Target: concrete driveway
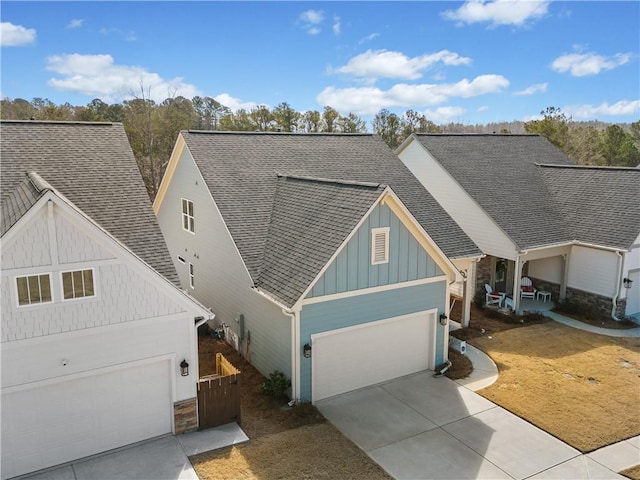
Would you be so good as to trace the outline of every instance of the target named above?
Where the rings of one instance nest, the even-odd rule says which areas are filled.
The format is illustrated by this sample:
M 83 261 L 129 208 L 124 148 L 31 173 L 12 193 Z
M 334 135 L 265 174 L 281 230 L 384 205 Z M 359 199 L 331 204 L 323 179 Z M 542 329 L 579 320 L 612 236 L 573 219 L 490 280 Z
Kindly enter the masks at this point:
M 391 475 L 397 479 L 466 479 L 585 478 L 623 478 L 575 449 L 468 389 L 444 377 L 434 378 L 431 370 L 317 402 L 316 406 L 325 417 Z
M 237 424 L 232 423 L 218 427 L 178 436 L 168 435 L 94 456 L 77 460 L 68 464 L 17 478 L 21 480 L 187 480 L 198 480 L 198 476 L 187 457 L 200 453 L 248 441 L 247 437 Z

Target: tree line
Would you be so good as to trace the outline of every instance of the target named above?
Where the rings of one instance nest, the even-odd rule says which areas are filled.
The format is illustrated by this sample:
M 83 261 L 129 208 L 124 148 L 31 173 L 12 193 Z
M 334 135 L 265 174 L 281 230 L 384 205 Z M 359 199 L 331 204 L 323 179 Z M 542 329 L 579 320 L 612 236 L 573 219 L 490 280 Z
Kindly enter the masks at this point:
M 161 102 L 156 102 L 147 97 L 141 88 L 141 95 L 121 103 L 108 104 L 97 98 L 83 106 L 74 106 L 68 103 L 58 105 L 47 99 L 34 98 L 30 101 L 22 99 L 5 99 L 0 102 L 1 118 L 19 120 L 101 121 L 122 122 L 151 199 L 155 197 L 178 134 L 182 130 L 193 129 L 204 130 L 315 133 L 363 133 L 368 131 L 366 122 L 354 113 L 343 115 L 328 105 L 321 111 L 313 110 L 299 113 L 284 101 L 273 108 L 261 105 L 248 109 L 232 110 L 211 97 L 196 96 L 191 99 L 180 96 L 170 97 Z M 408 110 L 399 115 L 383 108 L 372 118 L 371 130 L 378 135 L 394 150 L 412 133 L 498 133 L 502 134 L 535 133 L 544 136 L 578 164 L 636 166 L 640 163 L 640 121 L 627 125 L 608 124 L 596 122 L 575 122 L 555 107 L 549 107 L 541 112 L 542 119 L 525 122 L 508 122 L 483 125 L 465 125 L 457 123 L 437 125 L 419 112 Z

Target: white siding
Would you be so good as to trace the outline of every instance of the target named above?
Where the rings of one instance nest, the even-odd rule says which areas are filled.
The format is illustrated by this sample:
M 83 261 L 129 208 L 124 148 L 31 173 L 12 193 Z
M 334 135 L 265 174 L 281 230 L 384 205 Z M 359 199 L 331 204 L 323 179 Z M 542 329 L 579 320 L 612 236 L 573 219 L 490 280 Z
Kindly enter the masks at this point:
M 46 209 L 41 209 L 32 221 L 22 227 L 21 236 L 20 240 L 9 244 L 5 241 L 2 242 L 2 269 L 10 269 L 34 267 L 51 264 L 50 244 L 48 234 L 46 215 Z
M 579 246 L 573 246 L 572 249 L 569 263 L 568 282 L 568 286 L 574 288 L 589 292 L 611 297 L 616 293 L 619 280 L 617 277 L 618 257 L 614 252 Z
M 189 152 L 185 147 L 157 214 L 158 220 L 174 262 L 183 288 L 216 313 L 216 324 L 225 323 L 237 334 L 241 336 L 239 316 L 244 315 L 244 340 L 239 347 L 244 354 L 247 350 L 246 339 L 250 332 L 251 343 L 249 349 L 250 360 L 264 375 L 278 369 L 291 378 L 291 318 L 284 315 L 279 307 L 252 290 L 253 283 L 205 183 Z M 188 198 L 194 202 L 195 235 L 183 230 L 181 224 L 181 198 Z M 188 263 L 194 264 L 195 289 L 189 287 Z M 184 264 L 177 260 L 178 255 L 186 259 Z
M 23 230 L 17 232 L 7 247 L 2 249 L 2 283 L 1 288 L 2 342 L 6 342 L 125 322 L 176 314 L 185 311 L 184 307 L 161 291 L 136 269 L 129 265 L 125 259 L 116 257 L 115 248 L 112 252 L 95 236 L 79 228 L 77 223 L 67 216 L 56 205 L 55 210 L 57 236 L 65 242 L 58 241 L 58 257 L 77 262 L 72 264 L 58 263 L 52 264 L 52 255 L 43 253 L 41 245 L 49 247 L 46 214 L 38 213 Z M 18 307 L 15 278 L 26 274 L 32 275 L 37 273 L 51 273 L 53 303 L 39 305 Z M 94 268 L 94 297 L 62 301 L 61 271 Z M 23 267 L 35 262 L 25 262 L 30 256 L 30 249 L 35 250 L 38 266 L 25 271 Z M 42 245 L 34 242 L 33 232 L 38 232 Z
M 195 371 L 187 377 L 181 377 L 177 366 L 184 357 L 193 363 L 190 337 L 193 333 L 193 318 L 186 316 L 177 316 L 161 319 L 156 319 L 66 333 L 17 342 L 11 342 L 2 346 L 1 356 L 2 362 L 2 389 L 48 380 L 52 382 L 61 377 L 142 360 L 166 356 L 175 359 L 175 371 L 176 401 L 195 397 Z M 62 365 L 62 360 L 67 360 L 67 366 Z
M 399 157 L 431 194 L 485 254 L 507 259 L 515 260 L 516 256 L 515 246 L 509 238 L 445 170 L 418 142 L 414 141 L 400 153 Z
M 556 256 L 552 257 L 529 261 L 529 268 L 528 272 L 529 276 L 539 279 L 555 283 L 560 284 L 562 280 L 562 274 L 563 260 L 561 256 Z
M 633 281 L 631 289 L 622 288 L 621 294 L 623 298 L 627 299 L 626 315 L 638 316 L 640 313 L 640 235 L 634 243 L 630 251 L 625 254 L 625 258 L 623 270 L 623 278 L 629 278 Z

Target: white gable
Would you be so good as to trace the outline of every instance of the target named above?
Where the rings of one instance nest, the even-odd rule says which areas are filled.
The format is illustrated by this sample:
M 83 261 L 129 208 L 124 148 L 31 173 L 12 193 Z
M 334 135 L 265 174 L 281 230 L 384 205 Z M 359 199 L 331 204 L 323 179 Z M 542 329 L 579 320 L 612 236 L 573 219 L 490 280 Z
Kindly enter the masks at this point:
M 2 342 L 18 340 L 145 319 L 169 316 L 187 311 L 185 297 L 167 281 L 74 209 L 52 194 L 53 202 L 40 201 L 3 237 L 1 302 L 2 324 Z M 48 303 L 18 306 L 16 278 L 44 274 L 50 275 L 52 301 Z M 62 273 L 67 271 L 92 270 L 94 295 L 70 300 L 63 299 Z

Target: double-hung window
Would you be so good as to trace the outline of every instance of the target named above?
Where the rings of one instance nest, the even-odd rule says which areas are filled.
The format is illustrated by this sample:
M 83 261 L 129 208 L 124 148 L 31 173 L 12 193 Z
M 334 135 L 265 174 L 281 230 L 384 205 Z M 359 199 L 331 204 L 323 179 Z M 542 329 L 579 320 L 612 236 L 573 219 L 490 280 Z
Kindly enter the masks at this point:
M 52 301 L 50 274 L 45 274 L 35 275 L 29 276 L 17 277 L 16 282 L 18 302 L 18 306 L 23 306 L 43 303 L 47 303 Z
M 195 282 L 194 269 L 194 265 L 191 263 L 189 263 L 189 280 L 190 286 L 193 290 L 195 287 Z
M 192 200 L 182 198 L 182 225 L 183 229 L 194 234 L 195 232 L 194 205 Z
M 371 229 L 371 237 L 372 242 L 371 247 L 371 264 L 374 265 L 388 263 L 389 261 L 389 235 L 390 227 L 380 227 Z
M 62 276 L 63 298 L 66 300 L 87 297 L 91 297 L 95 295 L 94 284 L 94 278 L 93 269 L 85 269 L 87 270 L 82 270 L 67 272 L 63 272 Z

